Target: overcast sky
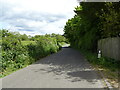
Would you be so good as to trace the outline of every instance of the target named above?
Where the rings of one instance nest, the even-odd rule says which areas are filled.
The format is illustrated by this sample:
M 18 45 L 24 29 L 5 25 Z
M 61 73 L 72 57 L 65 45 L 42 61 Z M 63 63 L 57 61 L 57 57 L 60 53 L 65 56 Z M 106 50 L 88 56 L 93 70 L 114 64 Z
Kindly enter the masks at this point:
M 78 4 L 77 0 L 0 0 L 0 10 L 2 13 L 0 12 L 0 29 L 5 28 L 3 29 L 8 29 L 12 31 L 17 31 L 21 33 L 22 34 L 33 35 L 47 34 L 45 33 L 49 34 L 54 33 L 59 34 L 63 34 L 63 28 L 67 20 L 73 17 L 75 13 L 74 12 L 74 6 L 75 8 Z

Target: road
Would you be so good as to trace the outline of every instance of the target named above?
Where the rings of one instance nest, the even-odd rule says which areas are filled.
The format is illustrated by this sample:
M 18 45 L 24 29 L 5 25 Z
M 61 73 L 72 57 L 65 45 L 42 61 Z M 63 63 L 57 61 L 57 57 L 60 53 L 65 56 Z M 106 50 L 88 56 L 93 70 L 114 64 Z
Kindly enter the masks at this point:
M 55 53 L 40 60 L 39 60 L 35 63 L 27 67 L 17 71 L 7 76 L 2 79 L 2 87 L 5 88 L 104 88 L 104 86 L 102 80 L 98 74 L 91 66 L 82 55 L 80 52 L 71 48 L 64 47 L 62 50 L 57 53 Z

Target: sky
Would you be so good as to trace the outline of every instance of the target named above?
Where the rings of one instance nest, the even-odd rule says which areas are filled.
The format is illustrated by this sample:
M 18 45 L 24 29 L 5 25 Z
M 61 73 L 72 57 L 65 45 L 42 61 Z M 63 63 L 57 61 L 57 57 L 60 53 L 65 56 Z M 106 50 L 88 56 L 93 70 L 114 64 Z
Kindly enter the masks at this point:
M 68 19 L 72 18 L 75 14 L 73 10 L 74 10 L 75 7 L 79 5 L 80 4 L 76 1 L 78 0 L 0 0 L 0 29 L 10 29 L 8 30 L 18 32 L 22 34 L 33 35 L 31 36 L 37 35 L 41 35 L 54 33 L 59 34 L 64 34 L 63 29 Z

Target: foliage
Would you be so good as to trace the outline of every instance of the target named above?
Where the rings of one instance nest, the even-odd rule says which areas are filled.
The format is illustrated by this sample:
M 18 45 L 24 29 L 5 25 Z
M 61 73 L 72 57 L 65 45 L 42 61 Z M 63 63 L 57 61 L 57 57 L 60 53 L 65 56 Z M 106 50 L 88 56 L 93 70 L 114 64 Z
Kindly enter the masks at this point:
M 105 5 L 106 9 L 102 9 L 102 15 L 100 15 L 101 25 L 101 30 L 102 34 L 101 32 L 102 36 L 101 34 L 102 38 L 110 37 L 114 37 L 118 36 L 118 35 L 120 32 L 120 5 L 117 4 L 119 3 L 106 3 Z
M 23 40 L 27 40 L 29 39 L 25 39 L 21 38 L 22 35 L 18 33 L 14 32 L 8 32 L 10 31 L 3 29 L 5 30 L 0 30 L 1 33 L 2 31 L 2 44 L 1 42 L 2 49 L 2 53 L 0 53 L 2 57 L 1 58 L 0 65 L 2 65 L 2 73 L 3 73 L 1 77 L 5 76 L 6 75 L 11 73 L 9 72 L 12 72 L 24 67 L 30 64 L 31 64 L 37 60 L 50 54 L 53 53 L 57 52 L 60 48 L 60 47 L 57 43 L 57 39 L 53 37 L 47 37 L 42 35 L 34 41 L 25 41 Z M 25 36 L 26 38 L 26 35 Z
M 57 46 L 58 44 L 61 48 L 62 46 L 62 44 L 65 43 L 70 43 L 68 41 L 63 35 L 57 34 L 52 33 L 52 34 L 39 35 L 35 35 L 35 36 L 28 38 L 32 41 L 35 41 L 41 39 L 39 38 L 46 36 L 44 37 L 48 37 L 55 38 L 57 42 Z
M 49 36 L 56 38 L 57 42 L 67 42 L 65 37 L 59 34 L 55 34 L 53 33 Z
M 119 65 L 120 63 L 119 61 L 114 60 L 110 58 L 103 57 L 99 59 L 97 57 L 97 53 L 96 55 L 97 49 L 97 44 L 99 39 L 101 39 L 111 37 L 117 37 L 119 33 L 120 36 L 120 3 L 112 2 L 81 2 L 80 5 L 75 8 L 74 12 L 76 13 L 75 16 L 67 21 L 65 26 L 64 29 L 64 35 L 69 41 L 71 45 L 71 47 L 73 47 L 82 51 L 82 52 L 85 56 L 89 62 L 95 65 L 97 65 L 103 68 L 107 69 L 111 71 L 115 71 L 119 69 L 120 69 Z
M 101 67 L 109 69 L 113 71 L 120 69 L 120 65 L 119 67 L 120 62 L 116 60 L 109 58 L 105 57 L 97 58 L 97 54 L 95 53 L 93 53 L 89 51 L 81 50 L 82 52 L 89 62 L 93 63 L 92 64 L 101 66 Z
M 20 36 L 21 40 L 24 41 L 28 41 L 29 39 L 27 35 L 25 34 L 21 35 Z
M 106 78 L 110 80 L 110 82 L 115 81 L 113 82 L 118 82 L 118 77 L 119 79 L 118 72 L 120 68 L 120 62 L 116 60 L 110 58 L 104 57 L 99 58 L 98 60 L 97 55 L 96 53 L 88 52 L 90 51 L 80 50 L 84 55 L 87 60 L 99 71 L 102 72 L 102 73 Z
M 35 44 L 35 41 L 21 41 L 22 45 L 25 45 L 23 46 L 31 44 Z
M 97 43 L 99 39 L 107 37 L 113 37 L 118 36 L 118 33 L 120 33 L 120 14 L 120 4 L 118 3 L 114 3 L 96 2 L 80 2 L 80 6 L 77 6 L 74 11 L 76 13 L 75 16 L 67 21 L 65 26 L 64 29 L 64 35 L 69 41 L 72 47 L 79 48 L 77 49 L 82 49 L 92 51 L 97 51 Z
M 28 54 L 27 47 L 24 47 L 21 43 L 21 41 L 17 38 L 15 37 L 17 36 L 12 35 L 10 38 L 10 36 L 2 38 L 2 72 L 6 72 L 4 71 L 7 70 L 9 68 L 10 68 L 14 71 L 15 70 L 23 67 L 25 63 L 26 62 L 27 62 L 26 66 L 27 65 L 30 63 L 30 59 Z
M 34 58 L 38 59 L 48 55 L 52 53 L 54 53 L 58 51 L 59 50 L 59 46 L 57 44 L 56 39 L 49 37 L 43 37 L 45 36 L 41 37 L 36 41 L 36 44 L 31 44 L 27 45 L 28 47 L 30 57 L 31 56 Z

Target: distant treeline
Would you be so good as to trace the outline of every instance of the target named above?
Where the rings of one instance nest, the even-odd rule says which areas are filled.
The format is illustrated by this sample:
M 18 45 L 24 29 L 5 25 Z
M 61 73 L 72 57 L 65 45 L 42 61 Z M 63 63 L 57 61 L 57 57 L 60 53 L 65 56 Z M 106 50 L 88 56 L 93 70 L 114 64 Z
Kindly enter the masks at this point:
M 11 32 L 8 30 L 4 29 L 0 29 L 0 37 L 4 38 L 5 37 L 9 37 L 16 36 L 17 38 L 18 39 L 22 41 L 34 41 L 38 39 L 40 37 L 44 37 L 42 36 L 48 37 L 52 37 L 57 38 L 55 39 L 59 42 L 67 42 L 66 38 L 62 35 L 58 34 L 53 34 L 55 33 L 50 34 L 40 35 L 30 36 L 32 35 L 21 34 L 18 32 Z
M 99 39 L 101 39 L 109 37 L 119 37 L 120 35 L 120 2 L 80 2 L 80 5 L 75 8 L 74 12 L 76 13 L 74 17 L 68 20 L 64 28 L 65 36 L 69 41 L 72 47 L 74 47 L 78 49 L 82 49 L 92 51 L 96 51 L 97 49 L 97 43 Z
M 1 56 L 2 56 L 0 60 L 1 60 L 0 63 L 2 64 L 0 64 L 2 68 L 1 70 L 2 73 L 0 77 L 2 77 L 9 74 L 10 73 L 26 66 L 33 63 L 34 62 L 40 59 L 41 58 L 46 56 L 52 53 L 54 53 L 61 49 L 61 44 L 62 46 L 63 42 L 67 42 L 65 37 L 61 35 L 57 34 L 53 34 L 39 35 L 35 35 L 34 37 L 28 36 L 25 34 L 21 35 L 20 33 L 16 32 L 11 32 L 7 30 L 3 29 L 1 31 L 0 29 L 1 37 L 0 46 L 2 47 L 1 49 L 2 51 L 0 52 Z

